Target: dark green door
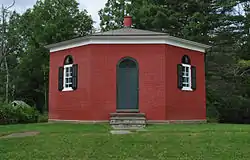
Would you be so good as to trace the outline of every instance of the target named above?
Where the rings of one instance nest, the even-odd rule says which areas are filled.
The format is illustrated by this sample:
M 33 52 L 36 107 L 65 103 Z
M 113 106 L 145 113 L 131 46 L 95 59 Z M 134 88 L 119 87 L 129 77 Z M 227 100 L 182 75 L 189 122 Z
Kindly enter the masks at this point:
M 138 110 L 138 66 L 135 60 L 134 60 L 130 58 L 127 58 L 120 61 L 117 66 L 117 103 L 117 110 Z

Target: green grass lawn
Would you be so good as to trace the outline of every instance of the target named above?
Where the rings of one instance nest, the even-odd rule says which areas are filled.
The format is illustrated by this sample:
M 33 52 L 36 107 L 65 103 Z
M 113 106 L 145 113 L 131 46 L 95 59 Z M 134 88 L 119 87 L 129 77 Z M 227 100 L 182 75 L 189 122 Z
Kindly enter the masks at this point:
M 127 135 L 113 135 L 109 133 L 110 129 L 108 125 L 65 124 L 39 124 L 17 125 L 0 126 L 0 135 L 4 135 L 9 133 L 25 131 L 37 131 L 42 132 L 38 135 L 33 137 L 18 138 L 0 139 L 0 160 L 7 160 L 15 159 L 26 160 L 45 160 L 49 159 L 54 160 L 63 160 L 61 159 L 73 160 L 80 159 L 87 160 L 91 159 L 96 160 L 109 160 L 113 159 L 122 160 L 162 160 L 214 160 L 218 159 L 223 160 L 250 160 L 250 125 L 203 124 L 197 125 L 186 124 L 178 125 L 156 125 L 148 126 L 146 131 L 137 132 Z

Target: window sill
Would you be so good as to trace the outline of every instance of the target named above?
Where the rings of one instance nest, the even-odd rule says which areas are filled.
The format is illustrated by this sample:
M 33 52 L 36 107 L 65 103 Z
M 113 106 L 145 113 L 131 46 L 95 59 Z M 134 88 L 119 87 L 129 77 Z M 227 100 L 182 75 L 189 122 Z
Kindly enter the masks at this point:
M 184 87 L 183 86 L 182 91 L 192 91 L 194 90 L 188 87 Z
M 73 89 L 71 88 L 65 88 L 61 91 L 65 92 L 63 91 L 73 91 Z

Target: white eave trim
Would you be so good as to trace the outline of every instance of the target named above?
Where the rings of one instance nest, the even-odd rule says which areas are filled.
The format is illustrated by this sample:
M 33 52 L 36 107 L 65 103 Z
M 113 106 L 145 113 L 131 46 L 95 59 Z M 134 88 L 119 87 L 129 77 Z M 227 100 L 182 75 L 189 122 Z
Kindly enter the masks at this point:
M 206 49 L 210 48 L 210 46 L 195 42 L 175 37 L 169 36 L 93 36 L 89 37 L 80 38 L 72 40 L 46 46 L 46 48 L 50 49 L 50 52 L 54 52 L 58 51 L 87 45 L 92 44 L 166 44 L 174 46 L 192 50 L 202 52 L 204 53 Z

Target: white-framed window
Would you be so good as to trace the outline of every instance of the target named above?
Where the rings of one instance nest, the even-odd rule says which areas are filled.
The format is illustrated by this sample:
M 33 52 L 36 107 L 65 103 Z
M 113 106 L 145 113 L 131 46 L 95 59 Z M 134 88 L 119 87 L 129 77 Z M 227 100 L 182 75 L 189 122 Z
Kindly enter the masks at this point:
M 191 65 L 191 61 L 188 55 L 184 55 L 181 60 L 181 63 L 179 64 L 177 64 L 178 80 L 178 84 L 177 86 L 180 90 L 185 91 L 192 91 L 196 90 L 196 67 Z
M 61 91 L 73 91 L 73 57 L 70 55 L 69 55 L 65 57 L 63 69 L 63 90 Z
M 69 91 L 73 90 L 72 86 L 73 82 L 73 75 L 72 77 L 73 69 L 73 64 L 66 64 L 68 65 L 64 65 L 64 69 L 63 84 L 63 91 Z
M 189 64 L 182 64 L 182 90 L 185 90 L 192 91 L 191 84 L 192 86 L 191 81 L 191 65 Z
M 58 72 L 58 90 L 61 91 L 73 91 L 77 89 L 78 85 L 78 64 L 77 64 L 73 62 L 73 57 L 71 55 L 67 55 L 69 56 L 66 56 L 64 61 L 63 66 L 60 66 Z

